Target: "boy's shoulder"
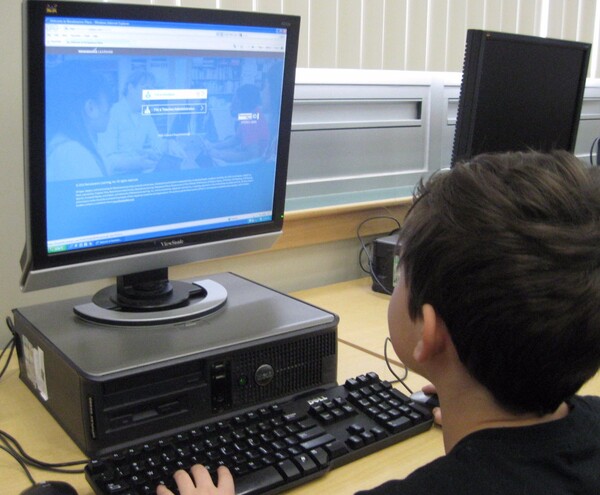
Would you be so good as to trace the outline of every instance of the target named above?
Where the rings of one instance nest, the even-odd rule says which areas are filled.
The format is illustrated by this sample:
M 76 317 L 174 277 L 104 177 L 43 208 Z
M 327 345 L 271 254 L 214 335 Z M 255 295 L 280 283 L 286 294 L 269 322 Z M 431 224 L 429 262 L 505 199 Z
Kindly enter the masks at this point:
M 575 396 L 568 402 L 571 404 L 576 406 L 579 405 L 587 410 L 592 413 L 600 413 L 600 396 L 586 395 L 588 396 Z
M 600 480 L 595 469 L 600 463 L 600 397 L 573 397 L 569 402 L 572 412 L 564 419 L 534 426 L 514 428 L 497 428 L 478 431 L 466 437 L 448 454 L 420 468 L 403 480 L 391 481 L 363 494 L 374 495 L 407 495 L 418 494 L 437 495 L 448 494 L 463 495 L 470 494 L 507 495 L 519 493 L 546 495 L 550 493 L 600 493 Z

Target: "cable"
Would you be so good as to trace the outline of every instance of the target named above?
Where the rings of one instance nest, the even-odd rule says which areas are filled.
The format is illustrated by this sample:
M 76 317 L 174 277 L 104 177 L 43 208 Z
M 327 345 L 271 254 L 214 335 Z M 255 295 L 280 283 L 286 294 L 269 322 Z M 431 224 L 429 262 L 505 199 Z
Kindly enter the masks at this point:
M 594 165 L 600 166 L 600 156 L 598 156 L 598 152 L 597 151 L 596 158 L 596 164 L 594 164 L 593 159 L 593 154 L 594 148 L 596 144 L 600 139 L 600 137 L 597 137 L 592 143 L 589 154 L 590 165 L 591 163 L 592 167 Z
M 9 341 L 0 354 L 0 362 L 9 348 L 10 350 L 5 363 L 0 372 L 0 379 L 2 378 L 7 369 L 12 357 L 14 351 L 16 346 L 16 341 L 14 332 L 12 322 L 8 316 L 6 319 L 6 323 L 12 335 L 11 339 Z
M 12 451 L 5 447 L 0 445 L 0 449 L 3 450 L 13 457 L 21 466 L 32 485 L 36 485 L 36 482 L 27 466 L 26 465 L 20 457 L 16 455 Z
M 83 473 L 83 469 L 66 469 L 72 466 L 77 466 L 87 464 L 88 460 L 82 460 L 59 463 L 49 463 L 35 459 L 26 453 L 22 447 L 16 439 L 4 431 L 0 429 L 0 442 L 7 448 L 3 448 L 3 450 L 8 450 L 15 458 L 19 458 L 22 462 L 29 466 L 48 471 L 66 474 L 79 474 Z
M 16 345 L 14 337 L 13 336 L 5 347 L 0 355 L 0 361 L 9 347 L 10 347 L 10 350 L 8 356 L 4 365 L 1 371 L 0 372 L 0 379 L 2 378 L 7 369 L 12 357 L 13 353 L 15 349 Z
M 411 396 L 413 392 L 410 388 L 405 382 L 405 381 L 408 376 L 408 368 L 402 362 L 402 366 L 404 370 L 404 375 L 401 377 L 395 372 L 391 366 L 388 356 L 387 347 L 391 341 L 391 337 L 386 337 L 384 345 L 384 356 L 386 364 L 389 370 L 399 383 L 401 383 Z
M 391 235 L 401 229 L 401 225 L 399 221 L 392 216 L 374 216 L 376 217 L 371 217 L 364 220 L 357 226 L 356 235 L 361 245 L 361 249 L 359 252 L 359 265 L 362 271 L 369 274 L 375 282 L 386 294 L 391 295 L 391 293 L 379 279 L 374 270 L 374 263 L 371 254 L 371 247 L 373 243 L 365 243 L 365 242 L 359 230 L 367 223 L 374 220 L 379 220 L 383 219 L 387 220 L 391 220 L 396 224 L 397 228 L 391 231 L 389 235 Z M 362 259 L 362 253 L 366 254 L 368 262 L 368 269 L 363 266 Z

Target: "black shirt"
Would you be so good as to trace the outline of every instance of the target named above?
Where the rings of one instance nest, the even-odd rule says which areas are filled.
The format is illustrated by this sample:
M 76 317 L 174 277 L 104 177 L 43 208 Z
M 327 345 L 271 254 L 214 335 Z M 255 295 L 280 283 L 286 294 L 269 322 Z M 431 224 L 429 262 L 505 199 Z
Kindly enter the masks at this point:
M 363 495 L 410 495 L 414 494 L 491 495 L 499 494 L 506 495 L 600 494 L 600 397 L 574 397 L 569 402 L 572 411 L 564 418 L 535 426 L 485 429 L 471 434 L 464 438 L 446 455 L 418 469 L 403 480 L 389 481 L 371 491 L 358 492 Z

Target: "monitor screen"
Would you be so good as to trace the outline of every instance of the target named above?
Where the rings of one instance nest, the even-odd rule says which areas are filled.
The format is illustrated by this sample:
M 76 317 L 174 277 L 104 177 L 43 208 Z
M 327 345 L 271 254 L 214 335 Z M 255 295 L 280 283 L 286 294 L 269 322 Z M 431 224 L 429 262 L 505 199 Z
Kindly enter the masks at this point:
M 156 309 L 156 293 L 173 290 L 165 272 L 169 266 L 264 248 L 272 244 L 282 228 L 299 26 L 299 17 L 272 14 L 136 5 L 28 0 L 24 4 L 24 86 L 27 243 L 23 261 L 22 289 L 31 290 L 117 275 L 121 305 L 131 295 L 134 312 L 152 312 Z M 157 306 L 188 305 L 183 301 L 162 303 Z
M 529 149 L 544 151 L 563 149 L 574 152 L 585 84 L 591 45 L 584 43 L 513 34 L 474 30 L 469 30 L 467 34 L 463 74 L 455 133 L 452 164 L 484 152 L 522 151 Z

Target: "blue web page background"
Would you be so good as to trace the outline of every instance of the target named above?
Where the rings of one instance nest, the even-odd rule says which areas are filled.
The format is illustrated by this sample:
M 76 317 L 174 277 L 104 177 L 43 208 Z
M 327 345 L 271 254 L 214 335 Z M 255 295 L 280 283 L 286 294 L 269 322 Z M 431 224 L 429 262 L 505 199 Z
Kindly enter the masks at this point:
M 224 178 L 222 169 L 182 171 L 131 176 L 129 185 L 122 183 L 127 177 L 119 177 L 115 184 L 110 184 L 111 180 L 87 181 L 64 181 L 48 183 L 47 190 L 48 241 L 87 236 L 189 222 L 272 211 L 274 172 L 272 167 L 255 165 L 237 166 L 224 170 L 231 176 L 241 177 L 243 185 L 187 192 L 164 193 L 103 204 L 77 205 L 78 191 L 121 187 L 126 188 L 176 181 L 194 181 L 205 178 Z M 146 235 L 118 236 L 111 239 L 100 240 L 94 245 L 100 245 L 111 242 L 123 242 L 145 238 L 210 229 L 270 219 L 258 217 L 251 219 L 226 221 L 216 224 L 210 223 L 200 227 L 181 228 L 174 231 L 154 232 Z

